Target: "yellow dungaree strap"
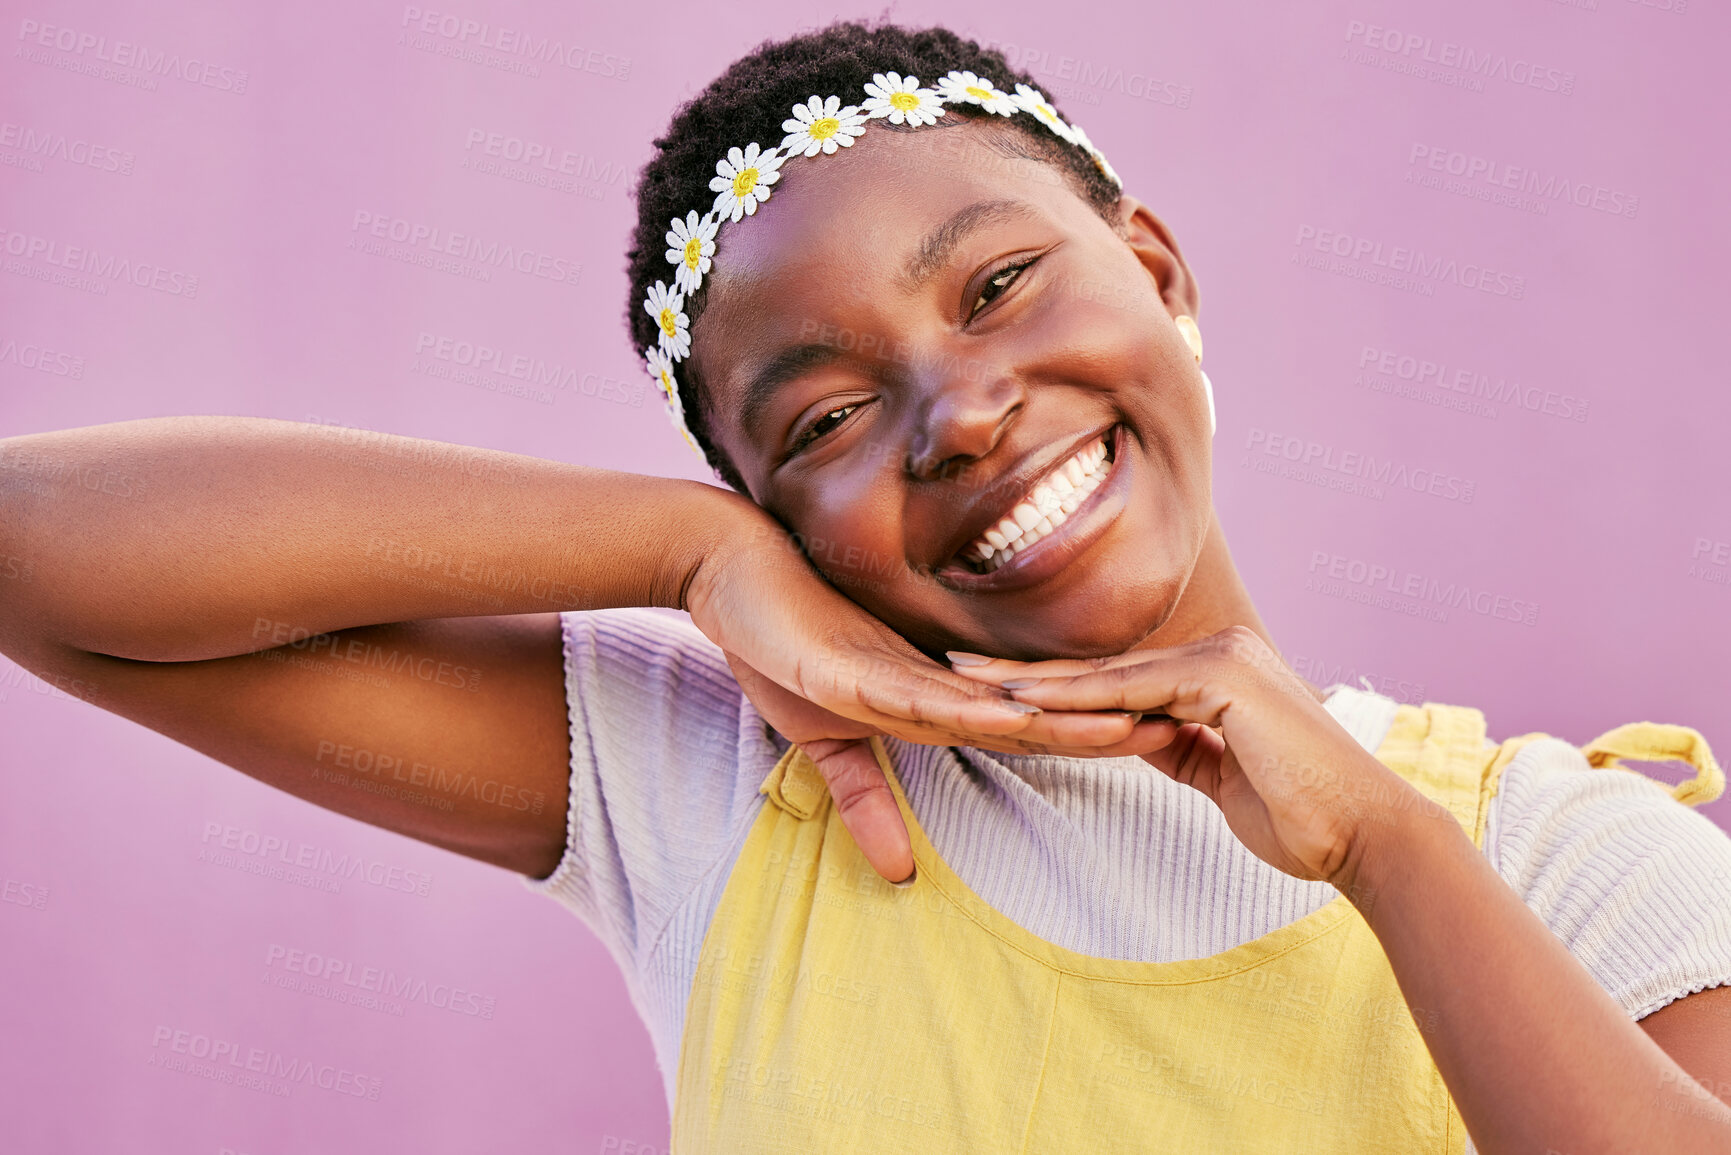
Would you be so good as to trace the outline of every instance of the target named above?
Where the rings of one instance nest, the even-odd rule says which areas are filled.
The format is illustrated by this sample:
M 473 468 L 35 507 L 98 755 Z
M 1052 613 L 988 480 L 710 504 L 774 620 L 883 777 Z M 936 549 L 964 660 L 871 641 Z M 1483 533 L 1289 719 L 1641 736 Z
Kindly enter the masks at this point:
M 1715 800 L 1724 792 L 1725 777 L 1702 734 L 1687 726 L 1642 721 L 1624 724 L 1604 733 L 1580 748 L 1592 766 L 1613 767 L 1639 773 L 1631 767 L 1621 765 L 1621 759 L 1628 758 L 1644 761 L 1683 761 L 1697 768 L 1695 777 L 1670 787 L 1673 797 L 1691 807 Z

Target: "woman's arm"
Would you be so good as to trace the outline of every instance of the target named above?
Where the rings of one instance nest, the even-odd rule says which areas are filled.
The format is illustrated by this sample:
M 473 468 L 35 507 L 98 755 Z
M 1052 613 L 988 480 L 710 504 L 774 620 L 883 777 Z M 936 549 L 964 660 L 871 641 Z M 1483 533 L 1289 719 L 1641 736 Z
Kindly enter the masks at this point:
M 1327 880 L 1349 897 L 1378 936 L 1422 1035 L 1481 1153 L 1665 1152 L 1686 1155 L 1731 1150 L 1731 1108 L 1693 1080 L 1683 1064 L 1712 1081 L 1731 1069 L 1731 1024 L 1715 1015 L 1724 997 L 1694 995 L 1652 1036 L 1634 1023 L 1494 870 L 1454 818 L 1361 748 L 1255 633 L 1237 626 L 1195 643 L 1089 663 L 984 661 L 964 671 L 1048 709 L 1122 709 L 1159 712 L 1179 721 L 1142 721 L 1173 734 L 1169 746 L 1143 757 L 1174 779 L 1208 794 L 1239 839 L 1265 861 L 1299 878 Z M 1681 1043 L 1675 1059 L 1654 1038 Z
M 694 483 L 590 469 L 517 455 L 353 430 L 253 418 L 191 417 L 138 420 L 0 440 L 0 527 L 5 551 L 32 565 L 33 581 L 17 584 L 0 606 L 0 639 L 145 661 L 183 662 L 244 654 L 350 627 L 411 620 L 626 606 L 682 606 L 686 584 L 728 526 L 729 494 Z
M 1416 820 L 1410 814 L 1362 829 L 1347 868 L 1332 881 L 1351 897 L 1382 944 L 1409 1006 L 1424 1007 L 1423 1026 L 1428 1046 L 1481 1152 L 1530 1151 L 1724 1152 L 1731 1149 L 1731 1108 L 1695 1080 L 1679 1059 L 1708 1079 L 1731 1058 L 1731 1028 L 1707 1021 L 1708 1004 L 1724 1005 L 1712 995 L 1692 1013 L 1675 1012 L 1693 1021 L 1687 1039 L 1693 1050 L 1674 1057 L 1631 1020 L 1497 873 L 1456 823 Z
M 529 875 L 550 873 L 564 849 L 569 753 L 558 610 L 598 605 L 676 604 L 684 581 L 725 523 L 725 497 L 709 487 L 581 469 L 507 454 L 296 423 L 230 418 L 181 418 L 122 423 L 0 440 L 0 552 L 17 576 L 0 588 L 0 651 L 67 691 L 152 728 L 266 783 L 337 812 Z
M 248 418 L 162 418 L 0 439 L 0 651 L 54 684 L 316 804 L 528 874 L 550 872 L 563 845 L 568 753 L 557 611 L 622 606 L 688 607 L 711 638 L 777 683 L 841 715 L 914 738 L 948 735 L 947 726 L 1007 735 L 1030 727 L 1029 713 L 931 663 L 822 581 L 772 520 L 740 496 L 707 485 L 572 466 L 523 456 L 353 430 Z M 481 781 L 488 797 L 439 797 L 438 782 Z M 1122 736 L 1125 721 L 1085 717 L 1079 725 Z M 1035 738 L 1050 738 L 1061 720 L 1033 717 Z M 391 785 L 393 796 L 360 787 Z

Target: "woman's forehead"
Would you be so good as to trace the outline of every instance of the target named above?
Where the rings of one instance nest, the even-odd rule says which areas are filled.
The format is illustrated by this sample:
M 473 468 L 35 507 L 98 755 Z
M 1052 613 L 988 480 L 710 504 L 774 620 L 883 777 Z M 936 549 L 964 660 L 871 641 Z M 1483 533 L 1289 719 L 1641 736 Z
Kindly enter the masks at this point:
M 968 121 L 960 125 L 877 133 L 832 156 L 803 159 L 783 170 L 785 176 L 756 214 L 723 227 L 703 311 L 694 327 L 694 351 L 706 382 L 715 387 L 737 359 L 765 341 L 786 341 L 814 322 L 843 310 L 888 311 L 946 263 L 962 234 L 1011 218 L 1068 215 L 1071 208 L 1093 215 L 1052 163 L 994 149 L 991 133 L 1007 130 Z

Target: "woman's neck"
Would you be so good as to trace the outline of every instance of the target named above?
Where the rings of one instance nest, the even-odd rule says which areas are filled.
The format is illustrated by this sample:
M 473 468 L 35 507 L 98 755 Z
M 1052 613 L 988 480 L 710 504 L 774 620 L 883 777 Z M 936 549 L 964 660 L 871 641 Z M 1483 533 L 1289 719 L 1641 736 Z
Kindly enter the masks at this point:
M 1210 527 L 1191 577 L 1167 621 L 1135 648 L 1169 647 L 1206 637 L 1235 624 L 1249 627 L 1278 655 L 1279 649 L 1257 611 L 1233 561 L 1216 511 L 1211 511 Z M 1319 702 L 1326 698 L 1320 688 L 1301 678 L 1304 685 Z

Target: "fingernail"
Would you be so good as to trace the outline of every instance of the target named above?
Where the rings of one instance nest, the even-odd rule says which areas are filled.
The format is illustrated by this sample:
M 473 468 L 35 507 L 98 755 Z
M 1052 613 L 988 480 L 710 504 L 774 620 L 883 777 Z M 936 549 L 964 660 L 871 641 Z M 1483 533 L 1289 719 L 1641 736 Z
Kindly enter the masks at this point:
M 1003 700 L 998 704 L 1005 709 L 1018 714 L 1025 715 L 1039 714 L 1043 712 L 1039 707 L 1026 703 L 1010 700 Z
M 953 666 L 962 666 L 966 667 L 981 666 L 990 663 L 993 659 L 980 655 L 967 652 L 955 651 L 946 651 L 946 656 Z
M 1105 711 L 1113 715 L 1127 718 L 1134 723 L 1139 722 L 1143 715 L 1139 712 L 1134 712 L 1121 710 Z
M 1013 690 L 1031 687 L 1043 679 L 1030 677 L 1028 678 L 1019 678 L 1007 680 L 1000 683 L 1003 688 Z
M 894 882 L 891 885 L 899 889 L 905 889 L 911 887 L 915 882 L 917 875 L 917 866 L 915 872 L 910 874 L 907 878 L 899 882 Z

